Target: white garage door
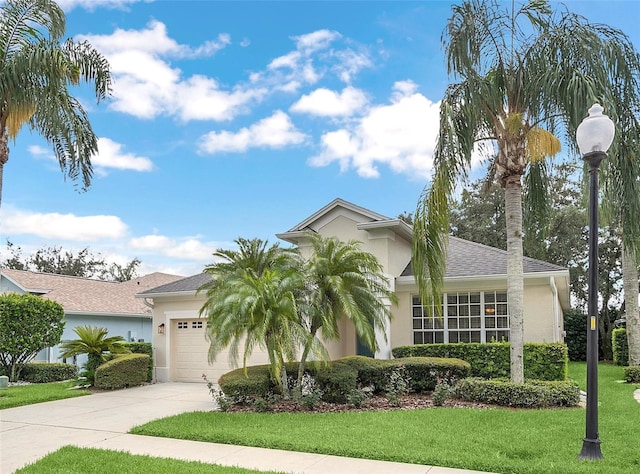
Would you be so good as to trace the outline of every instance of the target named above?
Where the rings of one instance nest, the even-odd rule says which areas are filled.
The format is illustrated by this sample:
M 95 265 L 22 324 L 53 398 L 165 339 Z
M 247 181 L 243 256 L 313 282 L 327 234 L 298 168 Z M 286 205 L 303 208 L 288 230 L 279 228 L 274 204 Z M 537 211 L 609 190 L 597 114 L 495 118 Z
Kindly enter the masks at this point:
M 178 319 L 172 321 L 171 333 L 172 337 L 172 350 L 173 380 L 179 382 L 203 382 L 202 374 L 206 374 L 208 380 L 217 383 L 218 378 L 223 374 L 234 369 L 229 362 L 228 351 L 222 351 L 217 357 L 215 362 L 210 365 L 208 361 L 208 352 L 209 344 L 205 337 L 206 325 L 206 319 Z M 253 353 L 247 365 L 255 365 L 269 363 L 266 353 L 257 348 Z

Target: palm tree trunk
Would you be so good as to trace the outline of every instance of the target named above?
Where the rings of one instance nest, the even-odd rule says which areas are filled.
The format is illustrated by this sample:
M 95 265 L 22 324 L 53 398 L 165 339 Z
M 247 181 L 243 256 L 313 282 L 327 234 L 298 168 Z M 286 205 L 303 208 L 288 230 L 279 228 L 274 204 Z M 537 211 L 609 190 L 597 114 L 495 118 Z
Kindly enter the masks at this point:
M 522 192 L 521 177 L 517 175 L 511 175 L 504 180 L 505 194 L 505 203 L 507 238 L 507 297 L 510 320 L 510 359 L 511 381 L 517 383 L 524 383 L 524 376 L 523 348 L 524 342 L 524 311 L 523 298 L 524 294 L 523 273 L 522 209 Z
M 3 178 L 3 174 L 4 166 L 7 162 L 9 157 L 8 136 L 5 127 L 0 132 L 0 208 L 1 206 L 2 198 Z
M 634 251 L 623 246 L 622 258 L 623 270 L 623 284 L 625 301 L 626 323 L 626 328 L 628 345 L 629 365 L 636 366 L 640 365 L 640 313 L 638 305 L 639 301 L 639 279 L 637 262 Z
M 306 361 L 309 353 L 318 328 L 312 328 L 309 334 L 309 338 L 303 350 L 299 364 L 297 379 L 296 392 L 301 395 L 302 389 L 302 382 L 306 365 Z

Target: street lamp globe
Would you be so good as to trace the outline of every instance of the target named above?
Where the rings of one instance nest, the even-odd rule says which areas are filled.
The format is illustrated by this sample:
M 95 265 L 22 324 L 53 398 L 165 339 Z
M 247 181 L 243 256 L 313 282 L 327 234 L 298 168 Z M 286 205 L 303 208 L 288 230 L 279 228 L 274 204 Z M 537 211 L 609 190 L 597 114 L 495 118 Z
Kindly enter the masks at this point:
M 584 155 L 595 152 L 601 152 L 606 153 L 613 142 L 615 131 L 615 127 L 613 122 L 607 115 L 603 115 L 603 108 L 600 104 L 596 103 L 589 110 L 589 116 L 584 119 L 578 127 L 576 133 L 576 138 L 581 154 Z

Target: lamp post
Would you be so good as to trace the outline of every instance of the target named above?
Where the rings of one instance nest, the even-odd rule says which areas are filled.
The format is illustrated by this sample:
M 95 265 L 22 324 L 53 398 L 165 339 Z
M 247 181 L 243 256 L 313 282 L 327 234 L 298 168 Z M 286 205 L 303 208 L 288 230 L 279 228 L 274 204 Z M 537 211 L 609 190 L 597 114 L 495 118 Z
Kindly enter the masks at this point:
M 586 435 L 583 441 L 583 446 L 579 455 L 579 459 L 594 460 L 602 459 L 598 429 L 598 280 L 598 183 L 599 167 L 613 141 L 615 130 L 612 120 L 607 116 L 602 114 L 603 108 L 600 104 L 594 104 L 589 110 L 589 116 L 583 120 L 577 129 L 576 134 L 577 143 L 585 161 L 589 166 L 589 228 L 588 311 L 587 334 L 587 389 L 586 412 Z

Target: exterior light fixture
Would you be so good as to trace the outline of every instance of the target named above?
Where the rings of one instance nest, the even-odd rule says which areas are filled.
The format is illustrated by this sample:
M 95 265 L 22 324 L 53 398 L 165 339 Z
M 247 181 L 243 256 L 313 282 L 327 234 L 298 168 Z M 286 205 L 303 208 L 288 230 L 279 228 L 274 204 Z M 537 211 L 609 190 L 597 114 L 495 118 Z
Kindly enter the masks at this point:
M 598 460 L 603 458 L 601 451 L 598 428 L 598 292 L 598 187 L 599 167 L 613 141 L 616 127 L 608 116 L 602 114 L 604 108 L 599 104 L 594 104 L 589 110 L 589 116 L 583 120 L 577 129 L 576 134 L 577 143 L 584 160 L 589 166 L 589 229 L 588 310 L 587 333 L 587 389 L 586 412 L 586 432 L 579 458 L 587 460 Z
M 164 335 L 165 333 L 165 325 L 166 324 L 162 323 L 158 326 L 158 334 Z

